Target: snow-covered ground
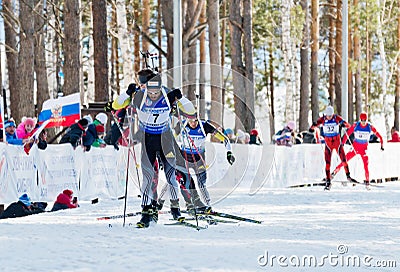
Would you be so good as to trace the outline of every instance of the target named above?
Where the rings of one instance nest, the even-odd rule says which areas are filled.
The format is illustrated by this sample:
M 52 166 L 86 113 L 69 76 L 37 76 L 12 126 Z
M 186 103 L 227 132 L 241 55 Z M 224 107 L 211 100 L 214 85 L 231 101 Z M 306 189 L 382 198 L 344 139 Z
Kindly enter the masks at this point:
M 225 199 L 214 205 L 214 210 L 262 220 L 262 225 L 243 222 L 232 224 L 220 223 L 199 231 L 184 226 L 168 226 L 170 215 L 162 213 L 158 224 L 147 229 L 136 229 L 133 225 L 139 220 L 138 216 L 126 218 L 126 226 L 122 227 L 122 219 L 103 221 L 95 220 L 100 216 L 122 214 L 124 200 L 101 200 L 96 204 L 81 202 L 81 208 L 0 221 L 0 271 L 192 271 L 307 271 L 311 270 L 330 271 L 396 271 L 400 265 L 400 214 L 399 210 L 400 182 L 383 183 L 383 188 L 374 187 L 369 192 L 362 186 L 344 186 L 335 182 L 330 192 L 325 192 L 322 187 L 287 189 L 262 189 L 250 197 L 245 188 L 238 188 Z M 140 199 L 132 197 L 128 199 L 128 212 L 140 211 Z M 377 266 L 392 266 L 377 269 Z

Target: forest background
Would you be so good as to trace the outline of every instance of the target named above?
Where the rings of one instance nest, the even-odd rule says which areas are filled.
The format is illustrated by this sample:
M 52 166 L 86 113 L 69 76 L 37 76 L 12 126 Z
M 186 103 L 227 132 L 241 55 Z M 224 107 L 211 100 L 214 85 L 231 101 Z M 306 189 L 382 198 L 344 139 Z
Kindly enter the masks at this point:
M 275 133 L 275 119 L 296 121 L 299 131 L 306 130 L 328 104 L 333 105 L 337 113 L 341 114 L 342 74 L 342 0 L 263 0 L 181 0 L 182 10 L 182 46 L 183 82 L 195 82 L 209 74 L 211 85 L 193 84 L 183 84 L 182 91 L 191 100 L 196 100 L 196 92 L 200 97 L 200 114 L 223 126 L 223 107 L 231 108 L 236 117 L 235 127 L 249 131 L 256 126 L 255 108 L 263 108 L 268 114 L 271 135 Z M 160 72 L 174 68 L 173 63 L 173 1 L 167 0 L 75 0 L 1 0 L 2 24 L 0 82 L 4 100 L 6 118 L 11 116 L 18 122 L 24 116 L 37 116 L 44 101 L 48 99 L 79 92 L 84 106 L 92 102 L 107 102 L 126 89 L 128 84 L 135 81 L 136 72 L 145 67 L 140 51 L 161 56 L 157 59 Z M 400 0 L 349 0 L 348 5 L 348 68 L 348 122 L 356 121 L 361 111 L 367 111 L 371 115 L 383 115 L 387 136 L 392 125 L 399 129 L 400 67 Z M 233 70 L 225 79 L 223 69 Z M 207 91 L 212 103 L 205 101 Z

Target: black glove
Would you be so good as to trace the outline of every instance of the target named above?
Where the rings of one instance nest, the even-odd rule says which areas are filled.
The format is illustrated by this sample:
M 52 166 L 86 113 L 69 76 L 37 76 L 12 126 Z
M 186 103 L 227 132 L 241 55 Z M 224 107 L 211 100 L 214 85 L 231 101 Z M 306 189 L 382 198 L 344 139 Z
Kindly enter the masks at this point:
M 136 85 L 135 83 L 131 83 L 131 85 L 130 83 L 126 92 L 126 94 L 128 94 L 130 96 L 135 93 L 136 93 Z
M 380 151 L 384 151 L 384 147 L 382 145 L 380 149 L 382 150 Z
M 115 109 L 112 108 L 112 103 L 114 103 L 110 101 L 109 103 L 108 101 L 104 108 L 105 111 L 107 112 L 111 112 Z
M 174 95 L 175 98 L 180 99 L 182 98 L 182 93 L 180 89 L 173 89 L 172 91 Z
M 231 151 L 228 151 L 227 154 L 227 158 L 228 162 L 232 165 L 235 161 L 235 158 Z
M 113 143 L 115 144 L 113 145 L 115 150 L 119 151 L 119 147 L 117 143 Z

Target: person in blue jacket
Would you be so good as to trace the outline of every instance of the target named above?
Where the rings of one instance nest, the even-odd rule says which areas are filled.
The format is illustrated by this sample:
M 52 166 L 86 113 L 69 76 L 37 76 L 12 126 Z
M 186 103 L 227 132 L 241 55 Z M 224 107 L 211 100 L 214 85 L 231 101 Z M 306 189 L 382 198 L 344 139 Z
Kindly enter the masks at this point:
M 33 138 L 32 140 L 26 139 L 19 139 L 16 134 L 16 126 L 14 121 L 10 119 L 10 120 L 5 121 L 4 126 L 6 138 L 7 143 L 15 145 L 22 145 L 31 141 L 32 142 L 33 142 Z

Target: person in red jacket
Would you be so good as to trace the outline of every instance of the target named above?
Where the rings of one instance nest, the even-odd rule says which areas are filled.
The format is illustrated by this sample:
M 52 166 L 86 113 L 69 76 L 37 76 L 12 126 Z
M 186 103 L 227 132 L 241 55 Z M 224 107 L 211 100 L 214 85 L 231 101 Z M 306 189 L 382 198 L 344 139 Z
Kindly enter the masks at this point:
M 73 197 L 73 191 L 68 189 L 67 189 L 58 195 L 56 200 L 51 211 L 56 211 L 64 209 L 72 208 L 76 208 L 79 207 L 77 199 L 77 197 Z
M 391 130 L 391 140 L 387 141 L 390 142 L 400 142 L 400 135 L 398 131 L 397 131 L 395 127 L 392 127 Z
M 373 125 L 367 121 L 368 118 L 367 113 L 363 112 L 360 115 L 360 120 L 352 125 L 347 131 L 342 140 L 342 146 L 346 143 L 350 135 L 354 133 L 354 140 L 352 144 L 353 150 L 349 151 L 346 155 L 347 162 L 358 154 L 361 156 L 363 162 L 365 173 L 365 183 L 368 188 L 369 184 L 368 156 L 366 152 L 368 148 L 368 145 L 371 134 L 375 134 L 379 138 L 381 146 L 381 150 L 384 151 L 383 142 L 383 138 Z M 343 162 L 337 166 L 332 174 L 334 176 L 340 169 L 343 165 Z
M 330 190 L 331 186 L 331 180 L 332 178 L 330 172 L 332 151 L 336 150 L 343 164 L 345 171 L 347 179 L 351 181 L 350 173 L 344 151 L 343 146 L 341 143 L 340 127 L 345 126 L 343 127 L 349 128 L 350 126 L 340 115 L 334 114 L 334 110 L 332 106 L 328 106 L 325 110 L 325 114 L 316 121 L 314 127 L 318 127 L 322 126 L 322 129 L 325 142 L 325 148 L 324 153 L 325 163 L 326 183 L 325 190 Z

